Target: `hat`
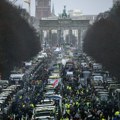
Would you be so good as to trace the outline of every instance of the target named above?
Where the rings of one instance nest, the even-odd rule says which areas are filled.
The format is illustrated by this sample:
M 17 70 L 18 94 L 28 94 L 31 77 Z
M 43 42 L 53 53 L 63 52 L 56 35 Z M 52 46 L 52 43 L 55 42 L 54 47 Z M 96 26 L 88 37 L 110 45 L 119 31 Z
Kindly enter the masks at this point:
M 120 113 L 119 111 L 116 111 L 115 114 L 115 116 L 118 116 Z
M 103 117 L 102 120 L 105 120 Z

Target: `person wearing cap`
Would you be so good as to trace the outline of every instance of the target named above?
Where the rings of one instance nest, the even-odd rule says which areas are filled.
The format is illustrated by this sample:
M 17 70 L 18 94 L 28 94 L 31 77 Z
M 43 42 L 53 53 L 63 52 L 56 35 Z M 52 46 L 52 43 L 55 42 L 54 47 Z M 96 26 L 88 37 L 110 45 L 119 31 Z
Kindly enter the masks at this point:
M 112 119 L 115 120 L 120 120 L 120 112 L 118 111 L 116 111 L 114 115 L 116 116 Z
M 103 120 L 107 120 L 104 118 L 100 119 Z

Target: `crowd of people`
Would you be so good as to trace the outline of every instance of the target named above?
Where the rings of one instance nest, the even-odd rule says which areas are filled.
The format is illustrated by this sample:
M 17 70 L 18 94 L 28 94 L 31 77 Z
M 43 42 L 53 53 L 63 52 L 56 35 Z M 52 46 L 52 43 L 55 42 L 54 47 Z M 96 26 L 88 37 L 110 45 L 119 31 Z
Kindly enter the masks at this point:
M 99 97 L 96 92 L 93 84 L 91 84 L 90 77 L 85 80 L 88 81 L 84 84 L 80 81 L 81 77 L 85 77 L 82 75 L 84 70 L 80 64 L 78 60 L 73 66 L 62 67 L 61 71 L 62 85 L 62 93 L 61 91 L 62 99 L 62 113 L 59 118 L 56 119 L 61 120 L 120 120 L 120 114 L 118 105 L 118 101 L 112 98 L 112 96 L 108 97 L 108 100 L 104 100 L 102 101 Z M 41 81 L 42 80 L 36 80 L 26 84 L 26 88 L 18 92 L 15 99 L 12 104 L 11 111 L 11 112 L 8 116 L 4 115 L 4 120 L 22 120 L 20 119 L 30 120 L 32 119 L 33 111 L 33 110 L 35 106 L 39 101 L 43 99 L 44 95 L 43 96 L 43 91 L 44 87 L 47 82 L 47 78 L 46 78 Z M 73 71 L 73 75 L 67 75 L 66 72 L 67 70 Z M 85 69 L 89 69 L 93 66 L 89 65 Z M 45 71 L 48 72 L 48 77 L 51 71 Z M 103 84 L 105 85 L 103 86 L 107 88 L 107 84 Z
M 77 68 L 78 73 L 77 71 L 76 73 L 73 67 L 72 70 L 74 70 L 74 76 L 64 76 L 63 79 L 63 106 L 64 112 L 63 110 L 63 115 L 60 120 L 120 120 L 120 114 L 118 106 L 117 99 L 115 102 L 112 97 L 108 97 L 108 100 L 105 100 L 101 101 L 101 100 L 97 94 L 95 90 L 94 85 L 91 84 L 90 78 L 87 79 L 87 84 L 82 84 L 80 80 L 80 76 L 82 76 L 83 72 L 83 68 L 81 67 L 82 68 Z M 86 69 L 90 69 L 91 66 L 87 66 Z M 107 84 L 105 84 L 104 87 L 107 87 Z
M 31 120 L 32 118 L 33 113 L 33 109 L 34 109 L 36 104 L 43 99 L 43 89 L 47 81 L 48 75 L 48 71 L 46 70 L 47 68 L 47 63 L 45 63 L 45 64 L 42 68 L 42 72 L 44 73 L 43 75 L 39 73 L 38 72 L 39 76 L 38 74 L 38 79 L 28 80 L 30 81 L 24 81 L 24 83 L 19 85 L 21 86 L 21 88 L 13 97 L 12 99 L 11 97 L 11 105 L 10 109 L 5 112 L 5 110 L 3 110 L 3 115 L 2 120 Z M 31 77 L 34 78 L 34 76 Z M 40 71 L 41 73 L 41 70 Z

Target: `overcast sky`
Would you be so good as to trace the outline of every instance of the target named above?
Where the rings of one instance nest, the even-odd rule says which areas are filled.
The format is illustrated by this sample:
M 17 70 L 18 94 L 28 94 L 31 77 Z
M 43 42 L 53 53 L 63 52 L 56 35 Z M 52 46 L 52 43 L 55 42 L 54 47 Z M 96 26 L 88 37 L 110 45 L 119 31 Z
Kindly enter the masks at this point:
M 73 9 L 71 10 L 78 9 L 84 14 L 97 14 L 101 12 L 103 12 L 107 10 L 112 7 L 112 1 L 114 0 L 52 0 L 52 4 L 54 3 L 55 10 L 58 15 L 59 12 L 60 14 L 63 9 L 63 6 L 66 5 L 67 9 L 68 10 Z
M 111 8 L 113 3 L 111 2 L 114 0 L 50 0 L 52 1 L 52 5 L 54 4 L 55 11 L 56 15 L 57 15 L 62 12 L 64 5 L 66 5 L 67 10 L 71 10 L 72 8 L 72 10 L 79 9 L 82 13 L 86 15 L 89 14 L 93 15 L 94 14 L 99 14 L 100 12 L 104 12 L 110 9 Z M 31 15 L 34 16 L 35 14 L 35 0 L 31 0 Z M 27 4 L 23 2 L 25 0 L 17 0 L 19 1 L 15 3 L 17 4 L 21 4 L 19 5 L 21 6 L 28 9 L 28 4 Z

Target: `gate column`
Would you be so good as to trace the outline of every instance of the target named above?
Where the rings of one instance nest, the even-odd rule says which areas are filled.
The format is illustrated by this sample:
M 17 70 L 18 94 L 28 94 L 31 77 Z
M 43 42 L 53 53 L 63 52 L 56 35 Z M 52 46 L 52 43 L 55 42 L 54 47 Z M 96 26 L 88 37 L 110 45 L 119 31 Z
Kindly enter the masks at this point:
M 51 47 L 52 45 L 52 30 L 49 30 L 48 33 L 48 39 L 49 37 L 48 42 Z
M 78 29 L 78 49 L 82 50 L 81 49 L 80 47 L 81 41 L 81 31 L 82 30 Z
M 57 30 L 57 40 L 59 47 L 61 44 L 61 30 Z
M 71 45 L 72 41 L 71 43 L 72 39 L 72 29 L 70 29 L 69 32 L 69 42 Z

